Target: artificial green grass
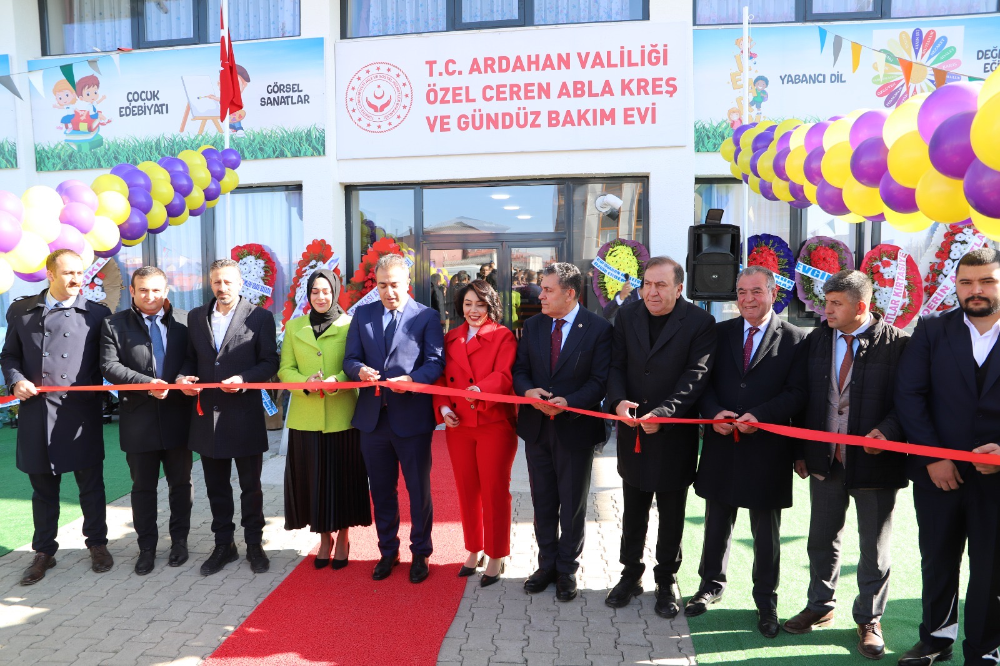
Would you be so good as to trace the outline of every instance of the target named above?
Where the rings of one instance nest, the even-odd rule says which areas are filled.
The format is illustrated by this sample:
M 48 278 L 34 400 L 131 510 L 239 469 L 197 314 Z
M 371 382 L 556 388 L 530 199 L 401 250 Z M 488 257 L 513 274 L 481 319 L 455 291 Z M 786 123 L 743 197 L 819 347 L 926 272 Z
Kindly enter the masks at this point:
M 852 501 L 842 539 L 842 570 L 837 592 L 837 605 L 834 627 L 794 636 L 782 630 L 776 639 L 766 639 L 756 629 L 757 616 L 752 596 L 752 542 L 747 511 L 741 510 L 735 527 L 728 568 L 728 583 L 723 598 L 704 615 L 688 619 L 698 664 L 730 663 L 836 665 L 867 662 L 856 650 L 858 639 L 852 615 L 853 602 L 857 592 L 856 572 L 859 555 L 856 514 Z M 916 522 L 912 499 L 912 487 L 899 491 L 894 517 L 891 553 L 890 597 L 882 624 L 888 655 L 884 661 L 894 663 L 899 655 L 917 642 L 921 610 L 921 575 Z M 796 477 L 794 487 L 794 506 L 782 512 L 781 539 L 781 575 L 778 593 L 778 615 L 782 623 L 806 607 L 809 570 L 806 550 L 809 521 L 809 483 Z M 686 597 L 693 596 L 700 583 L 697 572 L 702 546 L 705 502 L 691 490 L 687 506 L 687 522 L 683 544 L 684 562 L 680 574 L 680 585 Z M 963 600 L 968 581 L 968 560 L 963 563 L 960 589 Z M 964 632 L 961 628 L 955 654 L 960 654 Z
M 10 140 L 0 140 L 0 169 L 6 169 L 17 168 L 17 153 L 16 144 Z

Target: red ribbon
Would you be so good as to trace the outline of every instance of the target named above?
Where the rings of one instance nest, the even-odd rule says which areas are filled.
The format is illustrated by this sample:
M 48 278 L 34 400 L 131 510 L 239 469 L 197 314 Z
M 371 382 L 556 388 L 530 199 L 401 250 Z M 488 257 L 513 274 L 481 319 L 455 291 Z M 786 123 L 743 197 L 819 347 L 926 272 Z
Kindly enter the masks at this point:
M 758 422 L 752 424 L 759 429 L 776 434 L 808 441 L 874 448 L 925 457 L 990 465 L 998 465 L 998 456 L 991 454 L 978 454 L 967 451 L 910 443 L 904 443 L 795 427 Z M 237 383 L 161 384 L 157 383 L 116 385 L 36 386 L 38 392 L 113 391 L 145 391 L 187 388 L 207 389 L 232 388 L 245 389 L 330 390 L 330 383 L 318 382 L 284 382 L 268 383 Z M 458 389 L 412 382 L 390 382 L 381 380 L 374 382 L 336 382 L 336 389 L 353 389 L 374 388 L 377 396 L 380 386 L 394 389 L 434 395 L 467 398 L 469 393 L 466 389 Z M 477 400 L 513 404 L 551 404 L 546 399 L 483 392 L 476 396 Z M 643 421 L 664 424 L 698 424 L 711 425 L 723 423 L 736 424 L 736 419 L 706 419 L 651 417 Z M 596 418 L 628 422 L 636 419 L 600 412 L 567 406 L 562 410 Z M 14 396 L 0 396 L 0 405 L 15 400 Z M 634 452 L 640 452 L 639 431 Z M 197 408 L 198 414 L 203 415 L 198 397 Z M 738 441 L 737 431 L 734 427 L 734 438 Z

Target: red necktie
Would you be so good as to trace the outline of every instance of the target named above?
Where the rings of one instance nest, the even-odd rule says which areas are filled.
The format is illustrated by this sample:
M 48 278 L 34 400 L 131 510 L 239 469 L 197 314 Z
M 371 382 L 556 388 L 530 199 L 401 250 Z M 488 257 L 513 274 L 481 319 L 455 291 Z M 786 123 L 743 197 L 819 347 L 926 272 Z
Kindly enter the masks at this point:
M 743 369 L 745 373 L 752 359 L 753 351 L 753 342 L 754 336 L 758 333 L 760 329 L 756 327 L 751 327 L 748 331 L 743 350 Z
M 551 361 L 550 374 L 554 372 L 560 355 L 562 343 L 562 327 L 565 322 L 563 319 L 557 319 L 553 330 L 551 334 Z

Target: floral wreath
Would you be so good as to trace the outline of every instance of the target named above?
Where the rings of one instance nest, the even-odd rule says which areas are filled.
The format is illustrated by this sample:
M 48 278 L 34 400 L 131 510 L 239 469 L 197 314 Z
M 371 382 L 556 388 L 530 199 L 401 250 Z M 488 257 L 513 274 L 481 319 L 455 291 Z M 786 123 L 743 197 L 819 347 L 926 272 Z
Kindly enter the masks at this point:
M 244 281 L 252 281 L 273 288 L 277 274 L 276 265 L 270 253 L 262 245 L 253 243 L 232 247 L 231 258 L 238 263 L 241 276 Z M 273 298 L 260 293 L 244 284 L 239 296 L 245 297 L 251 304 L 267 309 L 274 303 Z
M 817 236 L 807 240 L 800 251 L 798 261 L 819 270 L 832 274 L 853 268 L 854 264 L 853 254 L 846 244 L 831 237 Z M 797 296 L 810 311 L 823 315 L 825 306 L 825 296 L 822 289 L 823 283 L 817 281 L 805 274 L 796 272 L 795 279 Z
M 648 250 L 639 242 L 626 239 L 616 239 L 603 245 L 597 253 L 597 257 L 605 261 L 612 267 L 633 277 L 641 279 L 644 271 L 645 264 L 650 258 Z M 592 280 L 592 288 L 602 307 L 606 306 L 620 291 L 624 283 L 594 268 Z
M 339 304 L 346 311 L 372 290 L 376 288 L 375 266 L 381 256 L 388 254 L 394 254 L 405 257 L 408 248 L 404 245 L 397 243 L 393 238 L 386 236 L 373 243 L 361 260 L 356 271 L 341 291 Z M 413 297 L 412 280 L 409 289 L 409 295 Z
M 891 300 L 895 281 L 899 246 L 888 244 L 881 244 L 874 247 L 864 256 L 860 270 L 865 273 L 872 279 L 874 288 L 872 311 L 884 316 Z M 916 262 L 912 256 L 908 256 L 906 263 L 906 279 L 903 304 L 893 323 L 898 328 L 905 328 L 919 312 L 923 301 L 923 283 Z
M 927 250 L 919 262 L 919 266 L 923 279 L 923 291 L 924 301 L 929 300 L 976 239 L 976 229 L 970 224 L 939 225 Z M 957 293 L 953 289 L 935 311 L 948 311 L 958 305 Z
M 282 312 L 281 326 L 284 327 L 294 313 L 299 301 L 304 298 L 309 276 L 320 266 L 326 263 L 334 255 L 333 248 L 323 239 L 314 239 L 306 248 L 298 262 Z M 307 300 L 303 311 L 308 312 L 310 308 Z M 339 265 L 333 271 L 335 275 L 340 275 Z
M 773 305 L 774 314 L 780 314 L 790 303 L 794 286 L 793 276 L 794 264 L 794 256 L 788 244 L 782 238 L 769 234 L 763 233 L 752 236 L 748 239 L 748 266 L 762 266 L 784 279 L 785 285 L 780 284 L 783 280 L 778 279 L 779 285 L 778 296 Z

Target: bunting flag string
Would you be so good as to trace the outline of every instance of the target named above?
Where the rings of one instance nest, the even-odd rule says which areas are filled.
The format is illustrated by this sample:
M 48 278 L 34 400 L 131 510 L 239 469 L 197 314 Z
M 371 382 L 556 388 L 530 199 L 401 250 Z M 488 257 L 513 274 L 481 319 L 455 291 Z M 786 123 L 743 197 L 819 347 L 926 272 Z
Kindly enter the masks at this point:
M 23 98 L 12 77 L 23 75 L 27 76 L 32 87 L 44 96 L 42 76 L 44 71 L 55 69 L 60 69 L 67 80 L 72 84 L 75 79 L 73 72 L 74 65 L 86 62 L 95 73 L 102 75 L 99 64 L 100 59 L 110 57 L 120 75 L 120 52 L 131 52 L 131 49 L 121 49 L 111 53 L 103 53 L 94 57 L 83 53 L 81 58 L 72 62 L 59 64 L 27 71 L 14 72 L 0 77 L 0 84 L 14 95 L 23 101 Z
M 851 43 L 852 59 L 852 73 L 856 73 L 859 67 L 860 63 L 860 59 L 862 50 L 861 45 L 857 43 L 852 41 Z

